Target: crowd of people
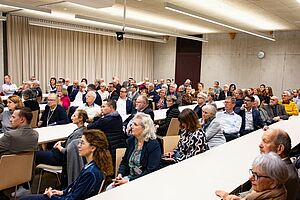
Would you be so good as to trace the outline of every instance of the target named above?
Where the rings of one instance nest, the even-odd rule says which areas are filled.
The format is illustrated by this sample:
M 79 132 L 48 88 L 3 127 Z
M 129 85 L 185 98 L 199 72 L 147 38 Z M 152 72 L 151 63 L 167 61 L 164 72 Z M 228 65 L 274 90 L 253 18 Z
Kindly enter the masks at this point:
M 8 96 L 6 103 L 8 109 L 4 111 L 4 102 L 0 99 L 0 113 L 1 130 L 4 134 L 0 139 L 0 155 L 29 151 L 36 151 L 38 147 L 37 140 L 38 134 L 29 127 L 33 116 L 30 111 L 39 110 L 40 103 L 46 103 L 45 108 L 38 119 L 37 127 L 45 127 L 71 123 L 78 125 L 76 129 L 66 140 L 48 144 L 47 150 L 36 152 L 36 163 L 48 164 L 58 166 L 63 166 L 62 185 L 63 191 L 46 188 L 44 195 L 37 195 L 24 196 L 23 199 L 84 199 L 98 193 L 103 180 L 106 189 L 111 189 L 162 168 L 189 158 L 248 134 L 260 128 L 266 130 L 260 147 L 262 155 L 253 162 L 250 179 L 253 187 L 246 197 L 236 197 L 224 191 L 219 191 L 215 193 L 223 199 L 264 199 L 270 194 L 264 190 L 272 190 L 276 194 L 280 194 L 280 199 L 296 199 L 300 188 L 298 177 L 294 166 L 289 164 L 289 174 L 280 171 L 287 171 L 286 166 L 279 161 L 289 159 L 290 145 L 289 135 L 281 130 L 268 129 L 268 126 L 281 120 L 288 120 L 290 116 L 298 115 L 300 107 L 300 90 L 287 90 L 282 92 L 281 99 L 273 95 L 272 88 L 263 84 L 258 87 L 245 89 L 240 89 L 234 84 L 225 84 L 222 89 L 217 80 L 206 90 L 203 83 L 198 83 L 195 89 L 189 79 L 179 86 L 170 79 L 150 82 L 148 78 L 138 83 L 132 77 L 122 83 L 116 76 L 106 83 L 104 79 L 98 79 L 91 83 L 84 77 L 79 81 L 74 79 L 72 85 L 70 79 L 51 77 L 46 92 L 50 94 L 45 102 L 42 97 L 43 93 L 38 80 L 34 77 L 25 82 L 19 87 L 12 83 L 11 75 L 5 75 L 1 92 L 2 96 Z M 178 118 L 180 125 L 180 139 L 175 149 L 164 154 L 161 140 L 155 136 L 165 136 L 172 118 Z M 116 175 L 113 169 L 115 165 L 116 152 L 117 148 L 127 148 Z M 154 121 L 154 110 L 166 109 L 166 119 Z M 18 145 L 11 141 L 19 141 L 20 135 L 27 133 L 30 142 L 22 142 Z M 260 180 L 265 178 L 271 179 L 267 188 L 259 189 Z M 25 195 L 26 188 L 21 187 L 14 195 L 19 197 Z M 224 109 L 218 110 L 216 101 L 224 101 Z M 195 104 L 194 109 L 186 108 L 180 112 L 178 107 Z M 293 178 L 293 187 L 287 183 Z M 272 174 L 271 170 L 277 170 L 279 174 Z M 270 162 L 279 166 L 275 169 Z

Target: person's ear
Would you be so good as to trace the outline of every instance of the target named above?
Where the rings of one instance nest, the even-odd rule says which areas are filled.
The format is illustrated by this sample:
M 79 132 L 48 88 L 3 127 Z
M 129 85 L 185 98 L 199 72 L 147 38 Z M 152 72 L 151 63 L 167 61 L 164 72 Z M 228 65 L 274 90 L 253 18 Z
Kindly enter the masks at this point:
M 282 155 L 285 149 L 285 146 L 283 144 L 279 144 L 277 148 L 277 153 L 278 155 Z

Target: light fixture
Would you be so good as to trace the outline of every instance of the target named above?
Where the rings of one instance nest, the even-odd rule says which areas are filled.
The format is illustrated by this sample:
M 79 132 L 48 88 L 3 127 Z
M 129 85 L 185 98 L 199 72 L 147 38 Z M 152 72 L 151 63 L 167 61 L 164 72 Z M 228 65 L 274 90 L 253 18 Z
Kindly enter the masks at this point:
M 19 9 L 23 9 L 27 10 L 40 12 L 47 13 L 51 13 L 51 10 L 46 8 L 39 7 L 35 7 L 30 5 L 25 4 L 11 1 L 5 0 L 0 0 L 0 5 L 8 6 L 11 7 Z
M 94 29 L 81 27 L 69 25 L 60 24 L 56 23 L 52 23 L 44 22 L 39 21 L 29 20 L 29 25 L 43 27 L 59 29 L 73 31 L 88 33 L 103 35 L 117 37 L 116 32 L 103 30 Z M 146 36 L 130 34 L 126 33 L 126 36 L 124 33 L 123 38 L 124 38 L 140 40 L 155 42 L 166 43 L 166 41 L 162 39 L 151 37 L 146 37 Z
M 243 28 L 238 27 L 234 25 L 232 25 L 228 23 L 222 22 L 219 20 L 217 20 L 207 16 L 201 15 L 191 10 L 184 8 L 178 6 L 170 3 L 169 2 L 165 2 L 164 5 L 165 9 L 169 10 L 182 14 L 195 18 L 211 23 L 228 28 L 237 31 L 242 32 L 255 36 L 269 40 L 274 41 L 275 41 L 275 39 L 265 34 L 254 31 L 247 30 Z
M 295 0 L 299 3 L 300 3 L 300 0 Z
M 152 28 L 139 26 L 133 25 L 127 25 L 126 28 L 127 31 L 134 31 L 143 33 L 147 34 L 160 35 L 166 35 L 188 39 L 194 40 L 202 42 L 208 42 L 208 41 L 202 38 L 196 37 L 178 33 L 174 33 L 167 31 L 154 29 Z M 122 28 L 122 24 L 121 22 L 105 20 L 104 19 L 100 19 L 87 16 L 79 15 L 76 14 L 75 17 L 77 19 L 93 22 L 96 22 L 109 25 L 118 26 L 119 26 L 120 31 Z

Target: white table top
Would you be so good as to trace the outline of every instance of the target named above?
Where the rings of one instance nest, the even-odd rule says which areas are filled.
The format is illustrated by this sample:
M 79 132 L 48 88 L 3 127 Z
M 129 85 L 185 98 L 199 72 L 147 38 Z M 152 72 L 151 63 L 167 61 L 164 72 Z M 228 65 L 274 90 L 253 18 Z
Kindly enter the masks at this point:
M 47 104 L 39 104 L 40 108 L 40 111 L 44 111 Z M 8 111 L 8 107 L 4 107 L 4 111 Z
M 90 198 L 92 200 L 100 199 L 103 200 L 113 200 L 117 199 L 128 200 L 143 200 L 166 199 L 178 200 L 187 199 L 202 199 L 207 200 L 220 199 L 215 194 L 215 190 L 220 189 L 227 191 L 232 191 L 249 179 L 249 173 L 248 172 L 255 157 L 259 155 L 259 145 L 263 131 L 261 129 L 252 133 L 217 147 L 206 152 L 181 162 L 157 171 L 116 188 L 105 192 Z M 271 126 L 272 127 L 279 127 L 288 132 L 292 141 L 292 147 L 300 142 L 300 137 L 298 125 L 300 121 L 300 117 L 292 117 L 290 120 L 282 121 Z

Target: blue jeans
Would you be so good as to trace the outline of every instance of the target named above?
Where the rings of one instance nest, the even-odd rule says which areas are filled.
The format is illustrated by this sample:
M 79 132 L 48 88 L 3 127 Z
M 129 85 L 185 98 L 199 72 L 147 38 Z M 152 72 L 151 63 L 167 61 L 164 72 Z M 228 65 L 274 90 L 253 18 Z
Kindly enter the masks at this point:
M 33 195 L 28 195 L 20 198 L 20 200 L 47 200 L 51 199 L 46 195 L 42 194 L 31 194 Z

